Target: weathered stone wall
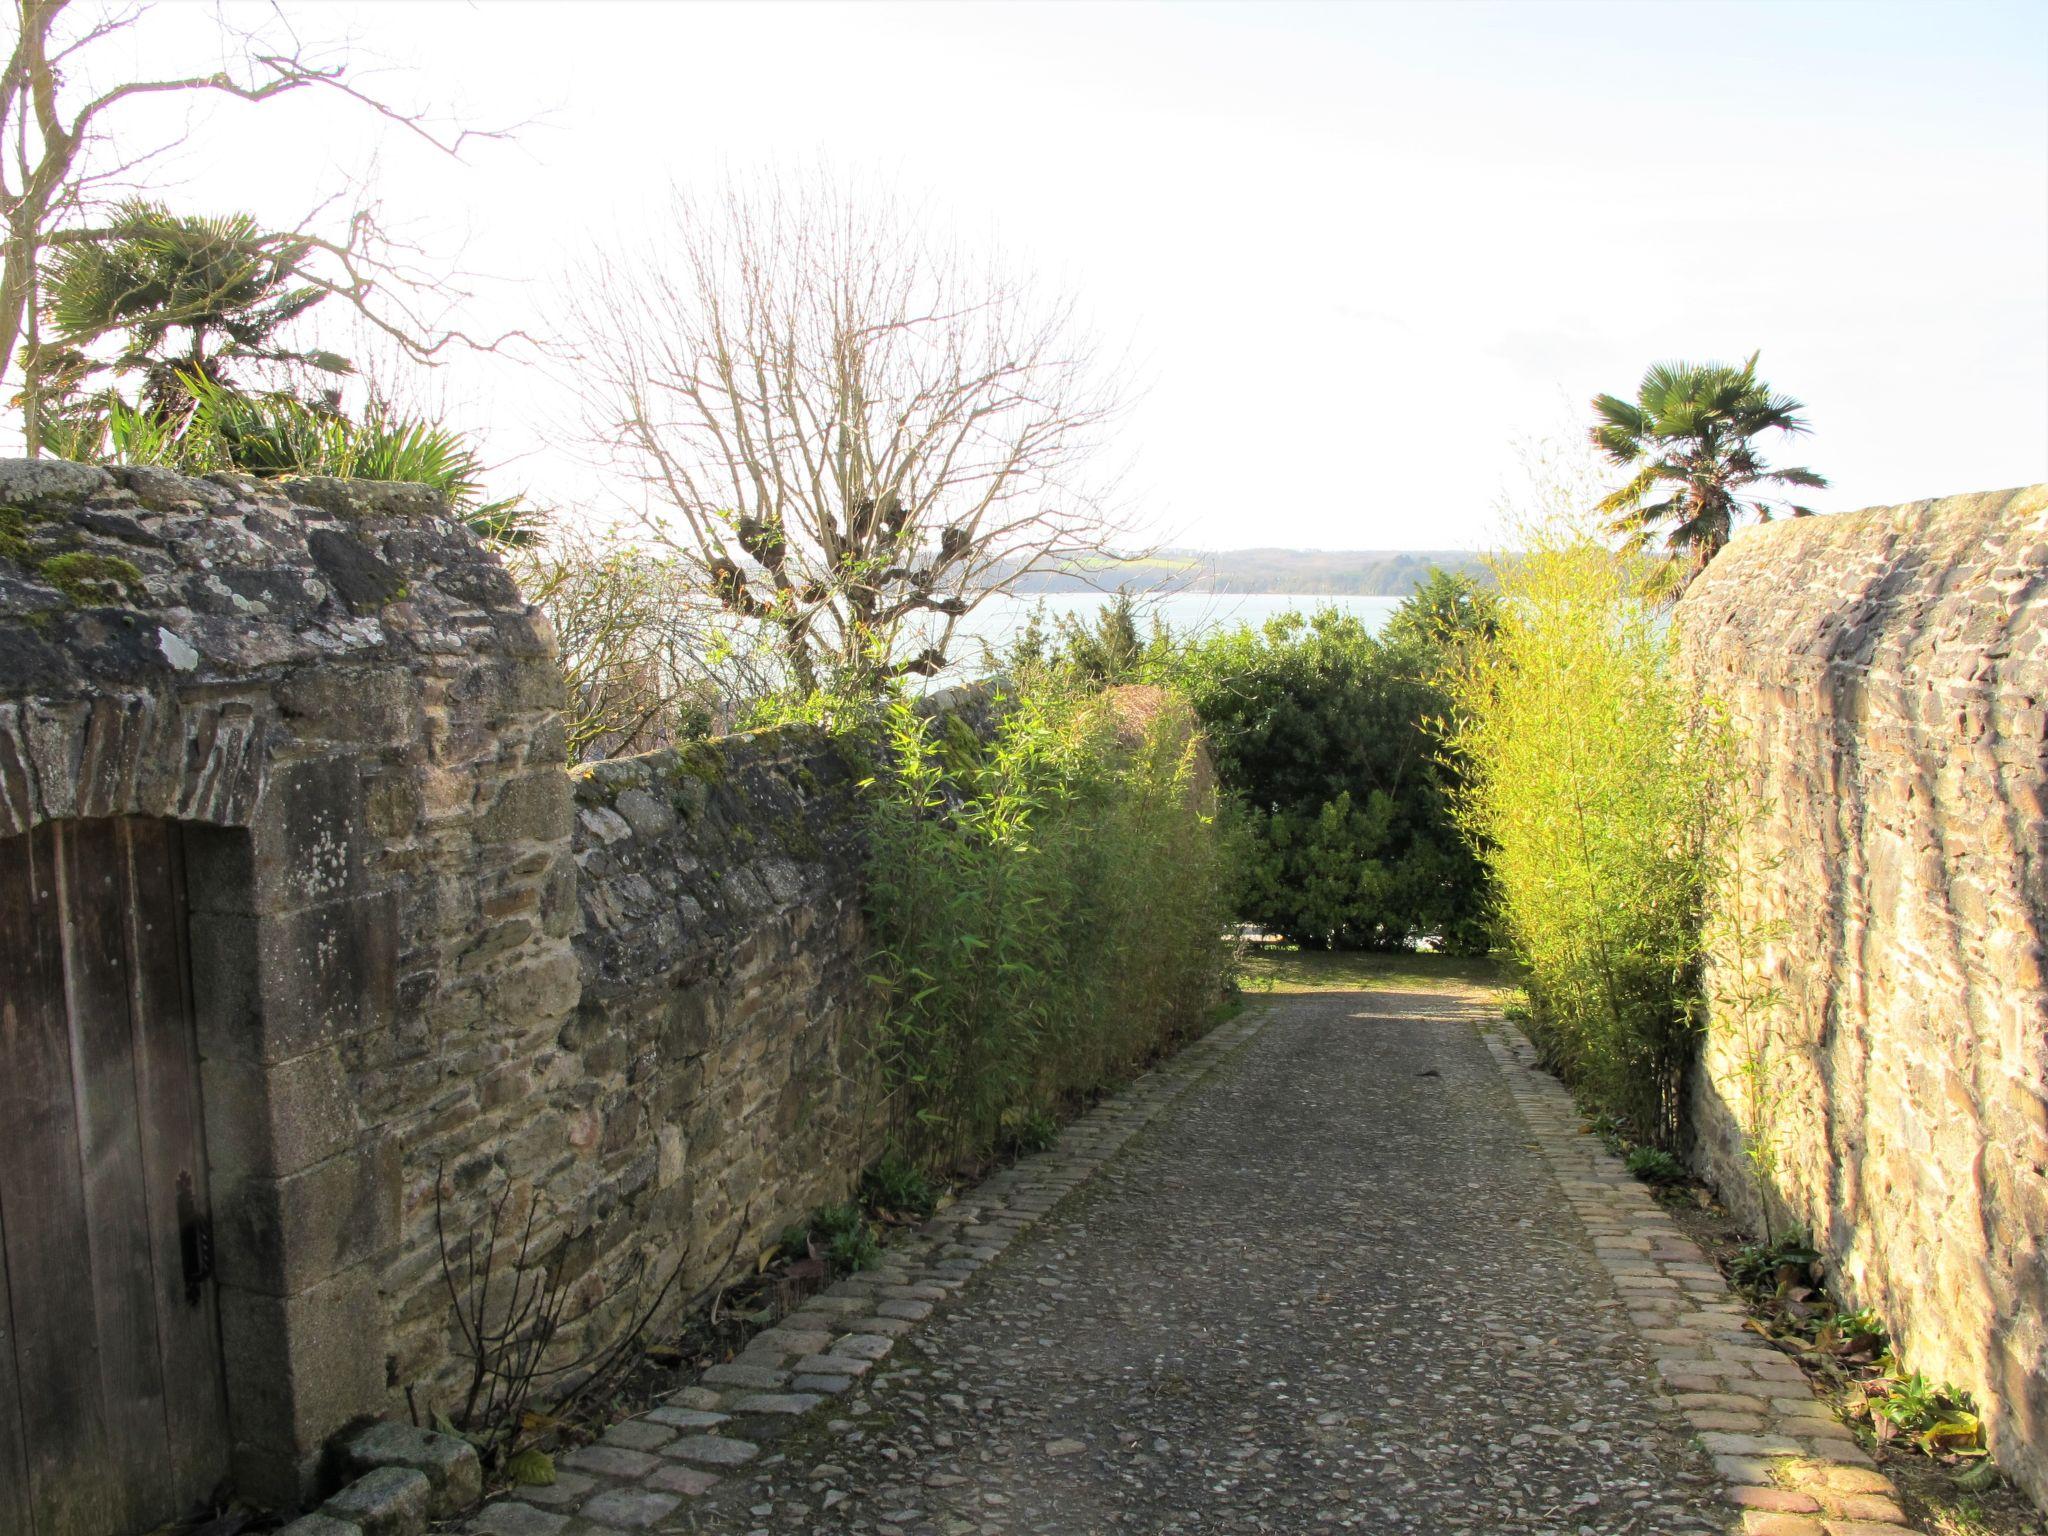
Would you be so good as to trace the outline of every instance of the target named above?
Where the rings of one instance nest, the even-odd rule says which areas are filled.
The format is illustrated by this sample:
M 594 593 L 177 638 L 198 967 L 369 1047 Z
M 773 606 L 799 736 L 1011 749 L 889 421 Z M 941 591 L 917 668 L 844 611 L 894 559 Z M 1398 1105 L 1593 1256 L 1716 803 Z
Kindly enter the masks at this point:
M 451 1159 L 443 1199 L 457 1199 L 464 1221 L 450 1251 L 462 1263 L 488 1203 L 510 1186 L 514 1215 L 538 1198 L 535 1254 L 563 1253 L 554 1278 L 569 1286 L 563 1355 L 581 1355 L 616 1338 L 674 1276 L 662 1321 L 735 1257 L 748 1262 L 790 1221 L 845 1195 L 873 1149 L 873 1104 L 865 1073 L 869 991 L 848 767 L 815 732 L 792 730 L 742 736 L 574 769 L 575 857 L 580 870 L 579 1001 L 539 1059 L 515 1056 L 487 1067 L 480 1096 L 511 1110 L 486 1136 L 443 1138 L 434 1155 Z M 404 1257 L 391 1271 L 400 1335 L 396 1379 L 445 1402 L 462 1369 L 425 1198 Z
M 1785 1099 L 1769 1123 L 1781 1168 L 1768 1198 L 1823 1246 L 1852 1302 L 1876 1307 L 1894 1330 L 1911 1365 L 1974 1390 L 1986 1412 L 1997 1456 L 2037 1498 L 2048 1498 L 2048 987 L 2042 972 L 2048 869 L 2048 486 L 1775 524 L 1739 538 L 1708 567 L 1679 606 L 1676 623 L 1687 668 L 1736 716 L 1765 815 L 1746 836 L 1728 898 L 1765 939 L 1757 970 L 1782 988 L 1770 1082 Z M 1739 1129 L 1750 1105 L 1739 1069 L 1745 1022 L 1724 1012 L 1711 1028 L 1693 1093 L 1700 1163 L 1727 1195 L 1757 1211 Z
M 495 559 L 419 487 L 174 475 L 0 461 L 0 837 L 55 819 L 143 814 L 182 825 L 205 1136 L 218 1247 L 218 1304 L 236 1474 L 245 1495 L 288 1504 L 319 1478 L 322 1442 L 358 1416 L 460 1408 L 467 1363 L 442 1264 L 464 1280 L 502 1201 L 493 1325 L 532 1210 L 527 1269 L 565 1287 L 561 1358 L 617 1337 L 677 1269 L 669 1315 L 735 1253 L 747 1260 L 789 1221 L 848 1189 L 870 1147 L 873 1106 L 862 1090 L 867 990 L 848 769 L 817 735 L 769 733 L 567 771 L 552 637 Z
M 557 1042 L 578 1000 L 576 873 L 569 844 L 572 809 L 549 634 L 497 562 L 421 488 L 310 481 L 281 485 L 43 462 L 0 462 L 0 836 L 52 819 L 136 815 L 174 819 L 185 828 L 193 990 L 217 1255 L 219 1317 L 236 1475 L 253 1498 L 294 1499 L 330 1433 L 402 1391 L 409 1362 L 394 1344 L 393 1298 L 432 1240 L 431 1188 L 439 1165 L 536 1135 L 534 1095 L 573 1073 Z

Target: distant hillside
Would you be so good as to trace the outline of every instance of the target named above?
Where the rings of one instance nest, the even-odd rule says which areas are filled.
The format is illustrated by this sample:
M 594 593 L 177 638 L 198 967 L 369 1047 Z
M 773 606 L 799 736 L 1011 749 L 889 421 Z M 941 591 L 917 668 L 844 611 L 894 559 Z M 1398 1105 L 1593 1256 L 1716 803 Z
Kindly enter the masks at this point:
M 1162 589 L 1241 594 L 1296 594 L 1346 596 L 1405 596 L 1438 566 L 1491 583 L 1481 557 L 1468 551 L 1334 551 L 1256 548 L 1215 552 L 1173 550 L 1133 562 L 1093 561 L 1063 571 L 1034 573 L 1022 579 L 1013 590 L 1026 593 L 1096 590 L 1154 591 Z

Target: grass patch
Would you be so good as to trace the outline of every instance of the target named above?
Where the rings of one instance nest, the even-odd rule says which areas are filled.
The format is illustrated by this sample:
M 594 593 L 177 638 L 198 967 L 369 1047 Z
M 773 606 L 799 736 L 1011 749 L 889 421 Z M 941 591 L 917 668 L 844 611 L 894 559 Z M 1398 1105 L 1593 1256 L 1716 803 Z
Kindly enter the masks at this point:
M 1503 990 L 1518 983 L 1513 962 L 1498 956 L 1464 957 L 1422 952 L 1330 951 L 1303 950 L 1291 945 L 1259 944 L 1244 951 L 1239 984 L 1247 994 L 1288 994 L 1412 988 L 1429 991 L 1459 985 Z

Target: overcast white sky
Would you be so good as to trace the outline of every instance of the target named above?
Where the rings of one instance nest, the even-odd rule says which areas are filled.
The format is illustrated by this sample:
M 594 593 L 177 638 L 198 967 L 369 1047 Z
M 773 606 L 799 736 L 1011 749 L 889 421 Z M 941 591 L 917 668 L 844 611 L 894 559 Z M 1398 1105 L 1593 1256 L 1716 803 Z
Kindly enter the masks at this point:
M 2048 479 L 2048 4 L 1704 4 L 707 4 L 336 0 L 288 7 L 306 37 L 354 36 L 357 57 L 390 66 L 381 88 L 485 123 L 540 117 L 512 146 L 483 146 L 457 167 L 398 143 L 337 102 L 223 108 L 204 115 L 161 190 L 176 207 L 286 219 L 376 155 L 386 210 L 430 245 L 492 275 L 478 322 L 517 326 L 539 312 L 581 247 L 643 228 L 669 183 L 711 178 L 726 164 L 833 161 L 894 176 L 969 231 L 996 225 L 1013 256 L 1079 287 L 1099 327 L 1127 341 L 1149 390 L 1123 429 L 1131 497 L 1154 533 L 1197 546 L 1437 547 L 1485 544 L 1516 440 L 1576 424 L 1594 391 L 1627 393 L 1652 359 L 1763 356 L 1765 377 L 1808 403 L 1815 433 L 1785 455 L 1833 477 L 1828 510 Z M 540 369 L 469 359 L 444 369 L 432 391 L 508 463 L 503 478 L 597 507 L 610 492 L 561 456 L 568 407 Z M 203 41 L 212 12 L 170 5 L 154 24 Z

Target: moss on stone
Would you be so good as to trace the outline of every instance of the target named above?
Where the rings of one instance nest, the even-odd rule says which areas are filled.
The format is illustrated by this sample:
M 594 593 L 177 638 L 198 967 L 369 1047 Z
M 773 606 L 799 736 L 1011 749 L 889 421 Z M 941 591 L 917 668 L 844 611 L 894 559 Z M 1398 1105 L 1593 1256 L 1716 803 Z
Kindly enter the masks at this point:
M 708 785 L 718 785 L 724 783 L 728 775 L 724 754 L 710 740 L 680 743 L 673 750 L 673 762 L 670 771 L 677 776 L 694 779 Z
M 824 847 L 812 827 L 800 816 L 790 815 L 778 819 L 776 825 L 778 839 L 787 853 L 798 859 L 816 863 L 824 857 Z
M 43 580 L 63 593 L 75 603 L 89 605 L 136 601 L 143 596 L 142 574 L 139 568 L 121 557 L 84 551 L 72 551 L 51 556 L 38 564 L 35 568 Z
M 17 505 L 0 505 L 0 557 L 26 567 L 36 564 L 35 546 L 32 537 L 34 525 L 55 521 L 51 514 Z

